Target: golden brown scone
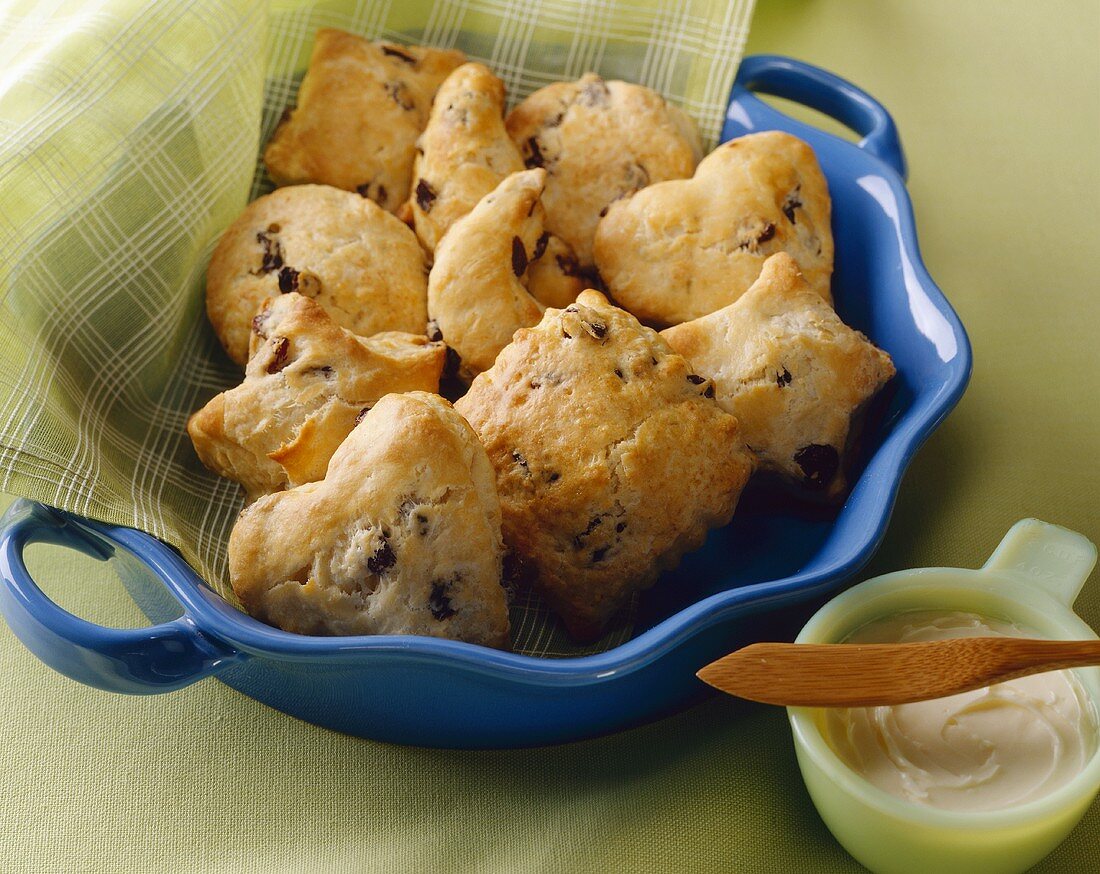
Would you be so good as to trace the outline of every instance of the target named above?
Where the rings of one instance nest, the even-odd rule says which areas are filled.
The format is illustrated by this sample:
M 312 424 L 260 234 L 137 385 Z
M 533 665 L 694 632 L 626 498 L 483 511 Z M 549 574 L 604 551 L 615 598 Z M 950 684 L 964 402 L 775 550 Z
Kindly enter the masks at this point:
M 537 168 L 512 174 L 479 202 L 470 213 L 457 221 L 439 244 L 427 287 L 429 316 L 442 337 L 460 358 L 459 373 L 466 380 L 491 367 L 500 349 L 507 345 L 517 329 L 538 323 L 544 308 L 526 290 L 532 264 L 545 259 L 551 238 L 543 229 L 544 214 L 540 201 L 546 179 L 546 171 Z M 544 275 L 544 291 L 550 290 L 551 275 Z M 569 251 L 558 246 L 559 257 L 571 257 Z
M 528 266 L 526 284 L 528 293 L 544 306 L 563 308 L 574 302 L 580 293 L 587 287 L 576 258 L 569 246 L 557 236 L 549 235 L 546 239 L 546 245 L 539 258 L 530 262 Z
M 797 260 L 811 287 L 831 303 L 830 280 L 833 264 L 833 242 L 830 225 L 831 204 L 826 182 L 811 147 L 794 136 L 774 131 L 745 136 L 723 144 L 702 161 L 691 180 L 667 182 L 651 186 L 627 200 L 612 204 L 595 233 L 595 260 L 600 273 L 615 300 L 643 320 L 666 326 L 704 316 L 735 301 L 756 279 L 767 256 L 785 250 Z
M 343 327 L 363 336 L 389 330 L 423 333 L 426 322 L 426 262 L 413 231 L 369 200 L 329 186 L 305 185 L 279 189 L 252 202 L 221 237 L 208 268 L 206 287 L 207 312 L 214 329 L 231 359 L 242 365 L 247 362 L 250 322 L 265 300 L 294 290 L 314 299 Z
M 446 352 L 442 343 L 430 343 L 425 336 L 387 331 L 363 339 L 339 327 L 317 303 L 295 292 L 270 300 L 253 321 L 252 352 L 242 384 L 218 395 L 191 417 L 187 428 L 199 457 L 208 468 L 242 484 L 251 498 L 322 478 L 333 454 L 355 425 L 357 418 L 386 393 L 419 390 L 437 392 Z
M 450 74 L 438 91 L 427 126 L 419 138 L 408 205 L 418 237 L 429 252 L 434 252 L 442 236 L 455 221 L 470 212 L 482 197 L 494 190 L 506 176 L 525 169 L 520 153 L 505 129 L 503 115 L 505 96 L 504 83 L 481 64 L 468 62 Z
M 504 648 L 508 639 L 508 611 L 501 583 L 502 553 L 500 510 L 491 466 L 474 433 L 448 402 L 437 395 L 415 392 L 384 396 L 359 423 L 333 456 L 324 480 L 263 497 L 242 512 L 231 533 L 229 548 L 230 582 L 245 608 L 259 619 L 294 633 L 327 635 L 372 634 L 421 634 Z
M 701 545 L 709 528 L 727 523 L 753 466 L 735 419 L 714 403 L 712 383 L 700 376 L 656 334 L 594 291 L 586 291 L 566 310 L 549 309 L 536 327 L 521 330 L 456 405 L 478 433 L 494 466 L 502 507 L 505 542 L 534 575 L 534 583 L 576 638 L 593 639 L 635 592 L 652 584 L 661 571 L 676 564 L 683 553 Z
M 427 121 L 434 94 L 445 78 L 466 59 L 461 51 L 375 42 L 335 29 L 318 30 L 310 62 L 299 91 L 297 108 L 288 112 L 265 149 L 264 160 L 271 177 L 280 185 L 321 183 L 356 192 L 395 212 L 408 198 L 416 141 Z
M 791 256 L 781 252 L 767 259 L 758 279 L 738 301 L 707 316 L 662 331 L 670 346 L 687 358 L 699 373 L 714 380 L 719 404 L 739 419 L 746 443 L 759 457 L 762 469 L 770 470 L 830 500 L 843 494 L 846 487 L 843 462 L 853 416 L 896 374 L 890 355 L 872 345 L 864 335 L 846 326 L 827 303 L 805 281 Z
M 547 214 L 547 229 L 571 246 L 583 268 L 593 265 L 592 245 L 597 223 L 609 204 L 655 182 L 690 177 L 701 155 L 698 136 L 688 116 L 666 103 L 660 95 L 644 86 L 618 81 L 607 82 L 591 72 L 575 82 L 553 84 L 536 91 L 514 109 L 507 118 L 507 130 L 520 147 L 527 167 L 545 167 L 549 175 L 543 200 Z

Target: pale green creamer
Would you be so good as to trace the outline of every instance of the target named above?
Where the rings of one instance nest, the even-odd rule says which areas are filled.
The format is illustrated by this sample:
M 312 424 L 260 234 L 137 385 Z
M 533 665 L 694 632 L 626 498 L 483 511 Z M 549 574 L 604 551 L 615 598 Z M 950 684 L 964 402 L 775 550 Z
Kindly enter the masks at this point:
M 1081 772 L 1062 787 L 1032 802 L 999 810 L 975 812 L 939 809 L 905 801 L 878 788 L 850 769 L 823 738 L 821 709 L 788 708 L 797 755 L 807 788 L 821 816 L 840 843 L 862 864 L 881 874 L 976 872 L 991 874 L 1025 871 L 1049 853 L 1073 829 L 1100 790 L 1100 753 L 1094 753 Z M 1098 636 L 1072 611 L 1072 604 L 1096 562 L 1097 548 L 1082 535 L 1030 518 L 1015 524 L 982 569 L 927 568 L 892 573 L 862 583 L 827 604 L 804 626 L 797 643 L 831 643 L 841 641 L 857 628 L 873 620 L 911 610 L 958 610 L 1016 623 L 1050 639 L 1084 639 Z M 1090 668 L 1075 672 L 1095 707 L 1100 710 L 1100 669 Z

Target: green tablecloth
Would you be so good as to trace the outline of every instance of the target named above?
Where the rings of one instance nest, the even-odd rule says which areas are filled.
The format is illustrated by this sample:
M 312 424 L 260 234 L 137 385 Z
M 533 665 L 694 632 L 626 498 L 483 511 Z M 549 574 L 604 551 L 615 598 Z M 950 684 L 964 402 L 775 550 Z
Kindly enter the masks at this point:
M 0 626 L 0 706 L 6 738 L 0 748 L 0 871 L 142 870 L 227 871 L 370 870 L 600 871 L 604 870 L 845 871 L 858 869 L 821 825 L 801 785 L 782 712 L 715 699 L 670 719 L 605 739 L 544 750 L 463 753 L 404 749 L 344 737 L 289 719 L 211 680 L 174 694 L 147 698 L 113 696 L 76 685 L 44 668 Z M 979 565 L 1014 520 L 1030 515 L 1073 528 L 1100 542 L 1100 472 L 1092 456 L 1100 447 L 1099 271 L 1100 5 L 1076 2 L 854 2 L 850 0 L 760 0 L 748 51 L 786 53 L 834 70 L 870 90 L 894 112 L 910 157 L 912 191 L 926 262 L 969 328 L 977 360 L 973 382 L 961 405 L 919 455 L 906 478 L 885 544 L 865 576 L 914 565 Z M 50 594 L 87 619 L 119 625 L 143 624 L 121 589 L 90 562 L 41 547 L 31 557 Z M 1100 870 L 1100 805 L 1039 871 Z M 1100 573 L 1079 601 L 1082 615 L 1100 627 Z

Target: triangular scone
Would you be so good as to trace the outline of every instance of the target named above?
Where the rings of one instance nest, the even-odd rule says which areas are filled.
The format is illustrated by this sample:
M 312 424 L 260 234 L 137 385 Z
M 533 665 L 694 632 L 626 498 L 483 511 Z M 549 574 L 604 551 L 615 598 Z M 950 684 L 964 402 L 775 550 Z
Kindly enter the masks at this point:
M 375 634 L 417 634 L 449 638 L 496 647 L 508 646 L 508 614 L 505 593 L 501 585 L 502 559 L 501 520 L 492 469 L 477 436 L 445 399 L 429 393 L 388 394 L 363 418 L 332 458 L 324 480 L 267 496 L 243 510 L 228 542 L 231 585 L 247 610 L 259 619 L 292 632 L 326 635 Z
M 320 303 L 338 324 L 362 336 L 390 330 L 422 332 L 426 323 L 426 259 L 414 233 L 395 216 L 353 193 L 322 185 L 301 185 L 279 189 L 252 202 L 224 232 L 214 252 L 206 275 L 206 313 L 227 354 L 240 365 L 247 363 L 250 322 L 265 300 L 289 292 L 301 292 Z
M 833 242 L 830 224 L 831 203 L 826 182 L 813 151 L 806 143 L 788 134 L 774 131 L 744 136 L 719 146 L 700 163 L 692 179 L 654 184 L 626 200 L 612 204 L 595 233 L 595 261 L 615 301 L 645 321 L 669 326 L 705 315 L 733 302 L 756 280 L 767 257 L 783 250 L 794 256 L 810 285 L 825 301 L 831 301 L 830 282 L 833 265 Z
M 762 468 L 771 470 L 829 499 L 842 495 L 846 487 L 843 461 L 853 417 L 896 374 L 890 355 L 874 346 L 863 334 L 846 326 L 828 304 L 807 285 L 793 259 L 784 252 L 767 259 L 757 281 L 736 302 L 712 314 L 662 331 L 662 336 L 703 375 L 714 380 L 719 404 L 739 419 L 746 444 L 759 456 Z
M 477 203 L 506 177 L 524 169 L 522 157 L 504 127 L 503 111 L 505 100 L 505 85 L 482 64 L 468 63 L 455 70 L 444 82 L 437 93 L 427 125 L 418 142 L 418 153 L 414 163 L 409 205 L 416 232 L 427 251 L 434 252 L 440 239 L 453 223 L 471 211 Z
M 300 86 L 297 107 L 288 112 L 265 149 L 264 160 L 271 177 L 281 186 L 313 182 L 335 186 L 367 197 L 394 212 L 407 200 L 417 138 L 425 126 L 436 90 L 448 75 L 466 60 L 462 51 L 370 41 L 362 37 L 334 29 L 319 29 L 308 68 Z
M 544 230 L 544 212 L 540 202 L 546 178 L 546 171 L 537 169 L 512 174 L 480 201 L 470 213 L 456 222 L 441 241 L 428 280 L 428 311 L 433 324 L 460 359 L 460 375 L 467 380 L 491 366 L 501 348 L 508 344 L 517 329 L 535 324 L 542 316 L 543 306 L 528 293 L 526 286 L 532 265 L 544 257 L 551 237 Z M 569 281 L 579 284 L 579 278 L 562 275 L 562 285 Z
M 188 432 L 203 463 L 214 472 L 240 482 L 251 497 L 322 478 L 332 454 L 351 431 L 362 412 L 387 393 L 418 390 L 437 391 L 446 353 L 443 344 L 429 342 L 426 336 L 386 331 L 363 339 L 337 326 L 319 305 L 301 295 L 292 293 L 270 300 L 253 321 L 252 352 L 242 384 L 215 397 L 189 420 Z
M 635 592 L 652 584 L 661 571 L 676 564 L 683 553 L 701 545 L 709 528 L 727 523 L 754 465 L 735 420 L 715 403 L 713 384 L 699 375 L 655 333 L 593 291 L 586 291 L 567 309 L 549 309 L 536 327 L 522 330 L 455 405 L 479 434 L 493 464 L 502 506 L 505 541 L 575 638 L 592 640 Z
M 512 110 L 507 119 L 507 130 L 521 150 L 527 167 L 543 167 L 549 172 L 544 200 L 548 230 L 565 241 L 575 253 L 582 267 L 593 266 L 592 244 L 598 221 L 611 203 L 655 182 L 689 177 L 702 155 L 698 135 L 690 118 L 646 86 L 620 81 L 606 81 L 592 72 L 573 82 L 558 82 L 539 89 Z

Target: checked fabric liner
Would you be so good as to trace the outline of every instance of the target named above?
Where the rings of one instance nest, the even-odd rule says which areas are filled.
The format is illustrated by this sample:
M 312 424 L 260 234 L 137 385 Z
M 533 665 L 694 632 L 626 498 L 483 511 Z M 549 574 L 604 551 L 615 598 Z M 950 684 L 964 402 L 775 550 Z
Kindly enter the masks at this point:
M 511 104 L 552 81 L 575 79 L 587 71 L 650 85 L 693 115 L 705 140 L 713 145 L 747 33 L 754 0 L 548 0 L 540 3 L 497 0 L 390 0 L 298 3 L 160 2 L 14 2 L 0 13 L 0 259 L 0 489 L 98 520 L 141 529 L 173 545 L 214 589 L 236 604 L 227 582 L 225 542 L 243 500 L 236 485 L 203 469 L 184 431 L 187 417 L 214 394 L 239 382 L 240 373 L 222 352 L 206 322 L 203 299 L 204 269 L 219 234 L 251 199 L 271 189 L 258 156 L 285 107 L 293 103 L 318 27 L 337 27 L 375 38 L 459 48 L 503 77 Z M 604 650 L 630 638 L 627 619 L 592 647 L 576 648 L 535 599 L 521 597 L 511 610 L 515 651 L 539 656 L 569 656 Z

